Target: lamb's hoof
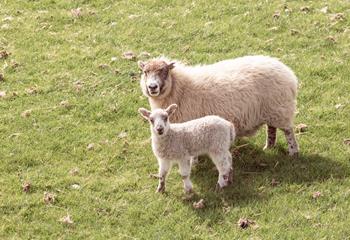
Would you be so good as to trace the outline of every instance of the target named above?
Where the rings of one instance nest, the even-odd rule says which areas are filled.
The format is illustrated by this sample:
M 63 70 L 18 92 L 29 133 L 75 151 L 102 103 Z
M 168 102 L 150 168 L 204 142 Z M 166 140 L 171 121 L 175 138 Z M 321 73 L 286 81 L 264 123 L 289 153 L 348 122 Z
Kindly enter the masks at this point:
M 165 191 L 165 187 L 163 186 L 158 186 L 158 189 L 157 187 L 156 193 L 164 193 Z
M 299 152 L 289 152 L 288 155 L 293 158 L 298 158 L 299 154 Z
M 275 147 L 275 145 L 266 145 L 263 147 L 263 151 L 265 151 L 269 149 L 271 149 Z
M 193 194 L 194 193 L 193 188 L 189 188 L 191 189 L 184 189 L 186 195 L 187 194 Z

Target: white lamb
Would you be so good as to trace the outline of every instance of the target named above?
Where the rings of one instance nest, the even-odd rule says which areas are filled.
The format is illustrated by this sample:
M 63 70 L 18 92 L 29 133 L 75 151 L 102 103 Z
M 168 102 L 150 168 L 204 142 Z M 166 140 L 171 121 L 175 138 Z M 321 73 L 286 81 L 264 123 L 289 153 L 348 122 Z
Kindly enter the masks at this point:
M 188 66 L 176 61 L 171 61 L 164 58 L 158 58 L 145 62 L 139 62 L 139 66 L 143 72 L 140 83 L 143 93 L 147 96 L 152 110 L 166 107 L 175 102 L 179 106 L 179 110 L 171 118 L 172 122 L 179 123 L 210 115 L 217 115 L 233 123 L 235 127 L 237 137 L 253 135 L 263 124 L 267 125 L 267 135 L 265 148 L 275 147 L 276 141 L 276 128 L 282 129 L 288 141 L 289 155 L 298 155 L 298 147 L 293 130 L 293 121 L 296 104 L 297 88 L 298 82 L 297 78 L 291 69 L 276 59 L 264 56 L 247 56 L 234 59 L 227 60 L 208 65 Z
M 177 108 L 177 104 L 172 104 L 166 109 L 157 109 L 151 112 L 143 108 L 139 108 L 139 113 L 151 123 L 152 147 L 154 153 L 157 158 L 159 165 L 159 184 L 156 192 L 163 192 L 165 189 L 165 178 L 173 163 L 178 163 L 179 167 L 179 171 L 183 180 L 185 192 L 192 192 L 192 184 L 190 180 L 191 164 L 191 159 L 196 156 L 204 154 L 209 155 L 219 172 L 217 188 L 220 189 L 228 185 L 232 180 L 232 157 L 229 150 L 231 145 L 235 138 L 235 130 L 232 123 L 217 116 L 208 116 L 183 123 L 173 124 L 169 123 L 169 117 L 174 113 Z

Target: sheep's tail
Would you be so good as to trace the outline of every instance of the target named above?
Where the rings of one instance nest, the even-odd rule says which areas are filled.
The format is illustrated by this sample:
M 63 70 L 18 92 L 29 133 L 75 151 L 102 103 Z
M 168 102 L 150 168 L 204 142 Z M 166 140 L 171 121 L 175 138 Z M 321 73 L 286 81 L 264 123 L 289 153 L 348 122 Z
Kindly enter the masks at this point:
M 233 143 L 235 139 L 236 136 L 235 129 L 234 125 L 231 123 L 230 124 L 230 139 L 231 143 Z

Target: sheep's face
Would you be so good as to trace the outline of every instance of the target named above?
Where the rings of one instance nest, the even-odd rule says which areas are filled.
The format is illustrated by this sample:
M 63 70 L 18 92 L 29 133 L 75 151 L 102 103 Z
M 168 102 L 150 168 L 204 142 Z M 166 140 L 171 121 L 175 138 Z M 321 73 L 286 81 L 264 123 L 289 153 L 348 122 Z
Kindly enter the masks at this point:
M 169 116 L 173 114 L 173 112 L 177 109 L 177 105 L 176 104 L 172 104 L 166 109 L 157 109 L 151 112 L 146 109 L 142 108 L 139 109 L 139 112 L 142 116 L 143 117 L 148 120 L 151 126 L 151 129 L 152 133 L 158 136 L 164 136 L 167 134 L 170 127 Z
M 171 88 L 171 79 L 169 78 L 169 74 L 170 70 L 174 67 L 174 63 L 169 64 L 162 60 L 156 59 L 150 61 L 146 63 L 139 61 L 138 64 L 142 71 L 141 82 L 140 82 L 142 90 L 145 95 L 149 97 L 159 97 L 166 96 L 169 92 Z

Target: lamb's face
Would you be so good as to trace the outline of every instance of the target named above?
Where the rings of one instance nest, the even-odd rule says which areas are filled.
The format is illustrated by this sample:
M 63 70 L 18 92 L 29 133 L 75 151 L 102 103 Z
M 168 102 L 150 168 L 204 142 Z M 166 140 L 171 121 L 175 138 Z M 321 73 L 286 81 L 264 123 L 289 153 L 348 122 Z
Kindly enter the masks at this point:
M 149 97 L 159 97 L 166 96 L 169 92 L 171 88 L 172 84 L 171 79 L 169 75 L 170 70 L 174 67 L 174 63 L 169 64 L 162 60 L 156 59 L 150 61 L 146 63 L 140 62 L 138 63 L 143 72 L 141 78 L 141 82 L 140 82 L 142 90 L 145 95 Z
M 151 123 L 152 132 L 157 135 L 159 136 L 166 135 L 169 129 L 169 120 L 168 113 L 164 110 L 160 109 L 156 109 L 158 110 L 153 111 L 150 116 L 149 119 L 150 125 Z
M 166 109 L 155 109 L 155 110 L 151 112 L 144 108 L 141 108 L 138 110 L 142 117 L 143 117 L 149 121 L 151 125 L 151 130 L 155 135 L 162 136 L 166 135 L 168 131 L 170 128 L 169 116 L 170 116 L 174 113 L 177 108 L 177 104 L 172 104 Z

